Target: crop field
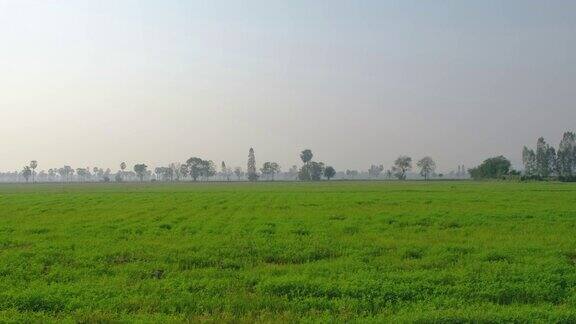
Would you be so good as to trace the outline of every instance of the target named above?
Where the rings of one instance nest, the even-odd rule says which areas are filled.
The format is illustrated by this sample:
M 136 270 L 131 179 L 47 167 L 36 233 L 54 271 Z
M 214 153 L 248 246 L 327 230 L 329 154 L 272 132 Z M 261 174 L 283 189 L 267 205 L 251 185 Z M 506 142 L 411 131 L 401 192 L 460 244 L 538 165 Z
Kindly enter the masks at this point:
M 551 183 L 457 182 L 411 182 L 233 183 L 166 184 L 0 185 L 0 322 L 176 322 L 185 321 L 230 322 L 346 322 L 451 322 L 468 321 L 491 322 L 576 322 L 576 184 Z

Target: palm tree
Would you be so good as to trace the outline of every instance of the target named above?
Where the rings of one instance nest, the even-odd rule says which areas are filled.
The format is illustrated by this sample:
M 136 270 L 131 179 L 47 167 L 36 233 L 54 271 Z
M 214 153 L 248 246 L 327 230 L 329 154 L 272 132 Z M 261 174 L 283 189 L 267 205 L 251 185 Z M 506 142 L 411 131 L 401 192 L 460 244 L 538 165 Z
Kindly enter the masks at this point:
M 33 182 L 35 182 L 35 169 L 37 168 L 38 164 L 39 163 L 35 160 L 32 160 L 30 163 L 30 167 L 32 170 L 32 174 Z
M 121 175 L 123 181 L 124 179 L 124 170 L 126 169 L 127 165 L 125 162 L 122 162 L 120 165 L 121 171 Z

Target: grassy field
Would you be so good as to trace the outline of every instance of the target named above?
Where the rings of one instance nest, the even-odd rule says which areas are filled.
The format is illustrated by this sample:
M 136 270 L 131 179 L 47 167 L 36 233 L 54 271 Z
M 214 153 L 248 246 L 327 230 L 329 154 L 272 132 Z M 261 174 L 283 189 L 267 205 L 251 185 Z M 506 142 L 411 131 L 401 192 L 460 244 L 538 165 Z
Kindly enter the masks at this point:
M 95 322 L 102 321 L 238 321 L 243 322 L 340 321 L 407 322 L 510 321 L 576 322 L 576 185 L 555 183 L 391 182 L 328 182 L 317 183 L 86 185 L 0 185 L 0 322 L 45 321 Z

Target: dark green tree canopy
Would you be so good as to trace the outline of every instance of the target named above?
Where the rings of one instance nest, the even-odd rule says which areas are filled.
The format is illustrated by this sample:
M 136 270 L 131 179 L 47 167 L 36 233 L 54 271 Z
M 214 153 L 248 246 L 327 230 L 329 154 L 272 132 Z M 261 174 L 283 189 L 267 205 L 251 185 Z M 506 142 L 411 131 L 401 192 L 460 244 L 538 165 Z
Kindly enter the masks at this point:
M 508 159 L 503 156 L 498 156 L 487 159 L 480 165 L 474 168 L 469 170 L 470 176 L 474 179 L 497 179 L 509 174 L 511 170 L 511 163 Z

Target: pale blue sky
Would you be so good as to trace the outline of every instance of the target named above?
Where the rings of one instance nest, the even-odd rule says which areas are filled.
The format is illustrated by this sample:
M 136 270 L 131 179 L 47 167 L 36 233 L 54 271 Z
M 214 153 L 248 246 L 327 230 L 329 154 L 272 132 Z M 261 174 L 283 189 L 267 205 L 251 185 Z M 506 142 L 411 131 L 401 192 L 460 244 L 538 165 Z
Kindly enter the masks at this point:
M 41 170 L 62 165 L 116 167 L 120 161 L 145 162 L 154 166 L 198 156 L 244 167 L 249 146 L 254 146 L 258 162 L 279 161 L 285 168 L 298 162 L 298 152 L 305 147 L 313 150 L 317 157 L 341 169 L 351 168 L 366 169 L 372 162 L 389 166 L 396 156 L 406 153 L 416 159 L 428 154 L 435 158 L 442 170 L 455 169 L 458 164 L 472 165 L 491 155 L 505 154 L 518 164 L 522 145 L 533 144 L 540 134 L 556 145 L 563 131 L 576 129 L 576 107 L 573 93 L 576 82 L 576 1 L 162 1 L 0 0 L 0 169 L 18 169 L 30 159 L 39 159 Z

